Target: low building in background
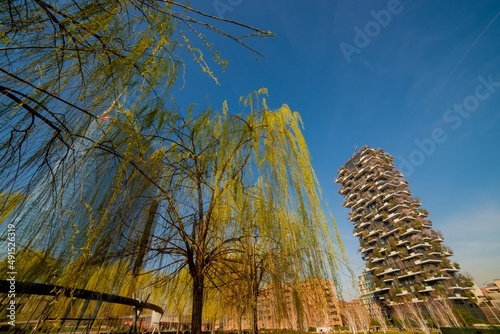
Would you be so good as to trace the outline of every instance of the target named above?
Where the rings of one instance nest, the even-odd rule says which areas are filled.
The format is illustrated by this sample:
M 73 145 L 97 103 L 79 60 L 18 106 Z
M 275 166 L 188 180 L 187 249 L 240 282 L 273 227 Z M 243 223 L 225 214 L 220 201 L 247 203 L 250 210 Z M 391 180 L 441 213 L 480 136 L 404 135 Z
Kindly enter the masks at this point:
M 485 283 L 483 287 L 475 291 L 478 299 L 480 308 L 487 318 L 490 324 L 500 325 L 500 279 L 495 279 L 490 283 Z
M 312 279 L 302 283 L 296 287 L 286 285 L 278 292 L 273 288 L 264 289 L 258 299 L 258 317 L 257 322 L 259 329 L 278 329 L 307 330 L 314 328 L 325 332 L 332 328 L 342 326 L 342 321 L 339 310 L 339 305 L 334 285 L 332 280 L 318 279 Z M 253 321 L 251 313 L 246 310 L 238 310 L 233 308 L 224 313 L 223 328 L 225 330 L 251 329 Z M 277 293 L 282 295 L 277 297 Z

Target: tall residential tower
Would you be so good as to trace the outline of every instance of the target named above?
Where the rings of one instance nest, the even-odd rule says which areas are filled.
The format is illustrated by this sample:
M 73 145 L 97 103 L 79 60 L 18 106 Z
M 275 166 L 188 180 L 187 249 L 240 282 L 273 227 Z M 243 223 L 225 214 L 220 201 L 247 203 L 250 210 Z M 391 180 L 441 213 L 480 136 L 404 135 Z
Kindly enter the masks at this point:
M 418 198 L 413 197 L 403 176 L 395 167 L 392 156 L 379 149 L 365 147 L 351 157 L 344 166 L 339 169 L 336 181 L 340 186 L 340 193 L 345 197 L 344 206 L 350 209 L 349 219 L 354 225 L 354 235 L 359 238 L 360 247 L 359 251 L 367 266 L 362 275 L 360 290 L 365 304 L 375 303 L 383 307 L 389 315 L 395 305 L 423 305 L 424 301 L 444 301 L 470 314 L 475 318 L 484 318 L 476 304 L 472 290 L 473 283 L 460 273 L 459 265 L 449 258 L 454 254 L 444 243 L 442 232 L 433 229 L 426 210 L 422 208 Z

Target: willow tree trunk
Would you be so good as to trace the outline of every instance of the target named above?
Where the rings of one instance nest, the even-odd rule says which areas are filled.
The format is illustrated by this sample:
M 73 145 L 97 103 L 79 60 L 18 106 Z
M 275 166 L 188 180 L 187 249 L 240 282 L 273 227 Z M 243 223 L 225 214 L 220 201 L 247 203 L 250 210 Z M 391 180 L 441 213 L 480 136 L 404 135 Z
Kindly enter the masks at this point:
M 183 313 L 181 312 L 178 313 L 178 318 L 177 329 L 176 334 L 180 334 L 182 331 L 182 325 L 181 320 L 183 317 Z
M 198 273 L 192 276 L 193 282 L 192 309 L 191 330 L 191 334 L 201 334 L 202 330 L 202 310 L 203 306 L 204 284 L 204 276 L 202 273 Z
M 258 329 L 258 303 L 257 305 L 258 299 L 258 294 L 255 294 L 254 297 L 254 302 L 252 306 L 253 322 L 252 327 L 253 334 L 258 334 L 259 330 Z
M 252 285 L 252 322 L 253 320 L 252 326 L 252 330 L 253 334 L 258 334 L 259 330 L 258 329 L 258 306 L 259 290 L 259 286 L 260 286 L 259 282 L 262 278 L 262 274 L 257 281 L 257 279 L 253 280 Z

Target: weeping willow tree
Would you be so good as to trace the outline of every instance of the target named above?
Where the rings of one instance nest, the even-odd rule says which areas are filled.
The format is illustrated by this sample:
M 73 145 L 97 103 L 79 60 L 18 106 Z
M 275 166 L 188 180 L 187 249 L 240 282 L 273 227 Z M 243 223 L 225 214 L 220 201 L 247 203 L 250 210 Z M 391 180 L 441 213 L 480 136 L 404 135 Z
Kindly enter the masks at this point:
M 3 204 L 1 219 L 16 226 L 18 248 L 21 256 L 38 258 L 41 262 L 27 261 L 20 270 L 19 279 L 29 282 L 50 282 L 73 288 L 98 289 L 102 292 L 132 294 L 144 286 L 143 275 L 155 283 L 183 280 L 181 272 L 188 270 L 191 287 L 193 332 L 199 334 L 206 287 L 223 290 L 235 276 L 253 281 L 249 296 L 254 296 L 259 286 L 268 284 L 280 289 L 285 283 L 290 286 L 310 277 L 334 277 L 336 261 L 320 199 L 319 188 L 301 130 L 301 119 L 286 106 L 272 112 L 253 94 L 242 102 L 251 110 L 241 115 L 230 115 L 226 106 L 221 113 L 210 111 L 184 116 L 169 111 L 171 88 L 176 81 L 181 59 L 174 52 L 180 43 L 191 52 L 204 71 L 215 78 L 202 51 L 189 36 L 195 36 L 218 64 L 225 66 L 225 62 L 197 29 L 204 28 L 232 39 L 258 54 L 240 36 L 270 36 L 267 32 L 235 22 L 214 17 L 199 11 L 182 2 L 121 0 L 107 1 L 77 1 L 9 0 L 0 3 L 0 117 L 3 125 L 0 129 L 0 194 L 9 200 Z M 252 256 L 251 238 L 260 240 L 257 248 L 277 255 L 259 262 Z M 230 34 L 216 25 L 224 23 L 241 28 L 244 35 Z M 35 263 L 47 263 L 51 273 L 42 276 Z M 259 270 L 242 275 L 253 260 Z M 106 280 L 99 281 L 95 273 L 105 274 Z M 234 274 L 227 276 L 229 266 Z
M 148 284 L 169 284 L 165 295 L 185 292 L 173 292 L 171 288 L 185 286 L 185 272 L 189 273 L 193 333 L 201 333 L 203 311 L 208 289 L 217 289 L 223 293 L 236 282 L 241 282 L 240 291 L 245 292 L 256 320 L 258 290 L 266 285 L 274 288 L 277 313 L 286 319 L 281 290 L 292 288 L 294 296 L 298 296 L 300 283 L 313 278 L 336 279 L 338 254 L 334 251 L 320 197 L 319 185 L 312 169 L 308 150 L 303 136 L 300 116 L 285 105 L 274 111 L 268 108 L 263 98 L 261 106 L 259 93 L 249 95 L 243 102 L 250 110 L 242 114 L 229 114 L 226 104 L 221 112 L 209 110 L 196 114 L 190 111 L 186 117 L 162 110 L 148 109 L 131 111 L 118 103 L 106 119 L 95 120 L 67 158 L 60 160 L 10 214 L 8 220 L 16 225 L 19 232 L 18 241 L 23 252 L 35 252 L 54 268 L 51 275 L 40 275 L 38 271 L 27 268 L 20 279 L 35 282 L 51 281 L 69 288 L 98 289 L 102 292 L 130 295 L 138 292 L 146 282 L 141 277 L 147 275 Z M 298 312 L 296 322 L 300 323 L 301 312 L 300 298 L 295 298 Z M 97 273 L 105 273 L 106 280 L 99 280 Z
M 259 106 L 259 94 L 251 94 L 242 103 L 251 109 L 247 114 L 230 115 L 225 105 L 221 114 L 210 110 L 197 115 L 178 119 L 165 143 L 157 153 L 164 156 L 161 165 L 162 179 L 158 184 L 161 200 L 158 210 L 159 217 L 149 247 L 147 265 L 172 277 L 185 268 L 189 270 L 192 282 L 192 327 L 195 333 L 201 329 L 203 303 L 206 287 L 229 286 L 223 281 L 245 276 L 250 283 L 248 296 L 255 296 L 266 270 L 271 273 L 266 283 L 275 285 L 276 289 L 283 289 L 283 284 L 294 286 L 310 278 L 335 278 L 338 254 L 334 252 L 326 218 L 323 212 L 319 192 L 319 185 L 312 169 L 308 150 L 302 133 L 300 116 L 285 105 L 275 111 L 268 109 L 264 98 Z M 248 243 L 252 238 L 257 239 L 262 250 L 272 250 L 277 257 L 257 263 L 257 271 L 242 274 L 257 257 L 248 257 L 250 251 L 256 251 L 257 247 Z M 278 259 L 281 263 L 278 271 L 275 266 Z M 278 308 L 282 301 L 277 301 Z M 229 267 L 234 273 L 228 272 Z
M 226 67 L 226 63 L 205 37 L 205 33 L 214 32 L 233 40 L 260 56 L 241 36 L 270 36 L 268 32 L 240 23 L 212 16 L 191 7 L 187 2 L 126 0 L 100 1 L 80 0 L 72 1 L 8 0 L 0 2 L 0 157 L 1 221 L 7 220 L 18 228 L 18 250 L 22 256 L 38 258 L 41 263 L 49 263 L 55 275 L 43 276 L 27 261 L 20 278 L 27 281 L 60 283 L 70 287 L 85 287 L 92 272 L 101 270 L 103 263 L 132 271 L 136 277 L 142 270 L 146 247 L 155 224 L 155 215 L 159 202 L 155 195 L 159 188 L 154 184 L 160 178 L 151 168 L 155 163 L 153 138 L 170 118 L 171 89 L 177 79 L 183 60 L 175 53 L 179 46 L 186 48 L 205 72 L 217 81 L 211 65 Z M 123 282 L 121 269 L 110 269 L 113 274 L 104 290 L 112 290 Z M 202 54 L 208 51 L 212 61 Z

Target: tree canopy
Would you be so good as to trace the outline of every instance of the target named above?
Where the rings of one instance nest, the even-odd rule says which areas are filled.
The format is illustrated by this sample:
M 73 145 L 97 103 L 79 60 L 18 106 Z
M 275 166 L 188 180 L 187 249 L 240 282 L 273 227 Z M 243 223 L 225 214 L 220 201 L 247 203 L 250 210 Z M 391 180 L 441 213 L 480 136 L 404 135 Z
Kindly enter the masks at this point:
M 175 57 L 179 43 L 188 48 L 204 71 L 213 76 L 200 48 L 194 46 L 189 36 L 198 36 L 202 46 L 214 56 L 214 62 L 224 66 L 225 62 L 196 28 L 202 27 L 232 39 L 258 54 L 243 39 L 207 21 L 230 24 L 258 36 L 270 35 L 256 28 L 205 14 L 183 3 L 171 1 L 81 1 L 47 2 L 42 0 L 1 2 L 0 7 L 0 51 L 3 55 L 0 61 L 0 115 L 3 125 L 0 131 L 0 192 L 3 200 L 1 219 L 16 226 L 19 255 L 41 261 L 26 261 L 19 269 L 19 279 L 32 282 L 53 283 L 71 288 L 88 288 L 112 293 L 137 294 L 146 286 L 169 286 L 165 298 L 191 298 L 193 332 L 200 333 L 203 306 L 215 290 L 224 295 L 239 290 L 252 305 L 253 318 L 259 289 L 272 286 L 276 290 L 294 286 L 309 279 L 325 278 L 337 281 L 339 253 L 334 248 L 329 229 L 329 221 L 324 213 L 320 187 L 313 170 L 299 115 L 284 104 L 275 111 L 267 107 L 264 88 L 242 99 L 243 112 L 231 114 L 225 102 L 221 111 L 176 111 L 169 92 L 177 77 L 182 60 Z M 40 264 L 49 269 L 41 275 Z M 192 291 L 186 292 L 186 280 Z
M 257 53 L 244 38 L 255 36 L 270 36 L 270 33 L 244 24 L 216 17 L 194 9 L 187 2 L 126 0 L 100 1 L 80 0 L 74 1 L 10 0 L 0 2 L 0 116 L 4 125 L 0 128 L 2 168 L 3 174 L 16 176 L 2 179 L 3 190 L 19 188 L 41 169 L 50 169 L 70 153 L 78 139 L 85 136 L 94 122 L 104 118 L 119 103 L 131 110 L 172 108 L 170 89 L 177 79 L 183 61 L 175 52 L 180 47 L 187 48 L 205 72 L 214 77 L 211 66 L 227 65 L 219 53 L 207 40 L 204 33 L 211 32 L 224 35 Z M 207 59 L 203 52 L 208 53 L 213 60 Z M 225 29 L 223 24 L 238 29 Z

